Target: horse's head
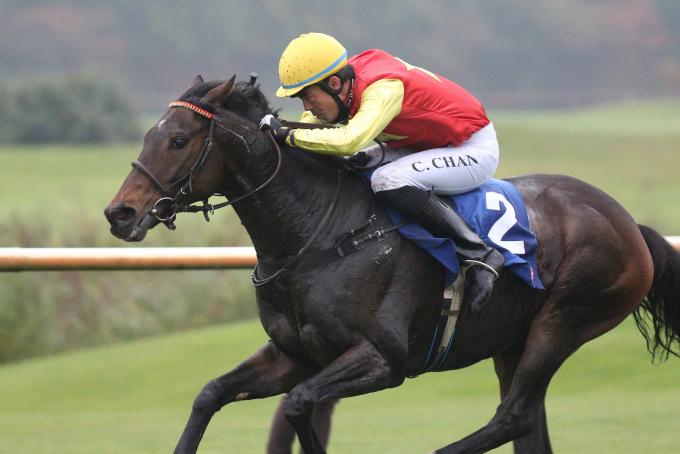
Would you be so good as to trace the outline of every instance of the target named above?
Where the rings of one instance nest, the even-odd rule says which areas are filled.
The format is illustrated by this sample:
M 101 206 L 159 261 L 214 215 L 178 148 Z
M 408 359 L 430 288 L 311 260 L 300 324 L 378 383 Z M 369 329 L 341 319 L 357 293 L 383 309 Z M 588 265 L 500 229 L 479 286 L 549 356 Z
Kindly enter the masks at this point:
M 226 193 L 221 184 L 227 171 L 238 175 L 238 169 L 243 169 L 250 159 L 248 142 L 257 131 L 256 120 L 269 110 L 268 104 L 257 88 L 241 83 L 235 84 L 234 77 L 227 81 L 204 82 L 198 75 L 179 100 L 171 103 L 158 122 L 146 133 L 142 150 L 137 160 L 132 163 L 133 168 L 104 213 L 111 226 L 112 234 L 126 241 L 142 241 L 148 230 L 161 222 L 174 229 L 174 214 L 194 202 L 207 199 L 213 193 Z M 249 102 L 247 90 L 259 96 L 256 103 Z M 226 149 L 227 153 L 215 152 L 214 148 Z

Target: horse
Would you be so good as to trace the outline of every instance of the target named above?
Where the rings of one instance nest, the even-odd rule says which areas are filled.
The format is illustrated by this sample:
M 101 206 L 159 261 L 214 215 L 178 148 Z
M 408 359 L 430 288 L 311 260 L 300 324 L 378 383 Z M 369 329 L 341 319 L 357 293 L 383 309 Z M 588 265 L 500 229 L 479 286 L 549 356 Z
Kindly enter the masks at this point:
M 390 229 L 348 255 L 336 254 L 339 238 L 366 225 L 391 226 L 386 209 L 376 200 L 361 177 L 334 158 L 279 145 L 257 126 L 260 118 L 273 110 L 256 84 L 232 79 L 206 82 L 198 75 L 177 101 L 173 102 L 147 133 L 138 159 L 105 211 L 113 235 L 126 241 L 142 241 L 148 230 L 162 222 L 172 229 L 177 211 L 208 211 L 231 204 L 252 240 L 259 261 L 253 276 L 260 321 L 270 340 L 233 370 L 208 382 L 195 398 L 188 420 L 176 446 L 175 453 L 195 453 L 212 416 L 226 404 L 287 393 L 284 411 L 306 454 L 325 453 L 309 418 L 318 403 L 397 387 L 421 371 L 441 309 L 440 305 L 445 283 L 443 267 L 419 247 Z M 583 344 L 611 330 L 632 313 L 652 355 L 677 355 L 680 338 L 680 255 L 654 229 L 637 224 L 619 203 L 597 188 L 569 176 L 541 174 L 508 179 L 521 192 L 539 245 L 536 258 L 544 290 L 532 289 L 506 270 L 500 273 L 490 300 L 476 313 L 464 305 L 460 311 L 454 342 L 441 370 L 460 369 L 492 357 L 500 385 L 501 403 L 488 423 L 473 433 L 433 452 L 440 453 L 482 453 L 512 441 L 516 453 L 551 453 L 544 399 L 552 377 L 567 358 Z M 206 199 L 215 194 L 225 195 L 227 202 L 212 206 Z

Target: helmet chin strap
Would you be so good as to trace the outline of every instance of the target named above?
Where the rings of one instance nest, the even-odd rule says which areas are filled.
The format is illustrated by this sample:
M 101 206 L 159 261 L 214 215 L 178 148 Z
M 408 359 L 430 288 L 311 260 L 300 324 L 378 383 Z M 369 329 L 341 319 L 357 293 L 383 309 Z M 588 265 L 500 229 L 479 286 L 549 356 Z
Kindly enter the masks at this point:
M 321 89 L 332 97 L 338 107 L 338 116 L 332 123 L 346 124 L 349 119 L 349 111 L 348 107 L 351 105 L 353 98 L 353 87 L 354 77 L 349 80 L 349 88 L 346 102 L 343 102 L 338 95 L 342 92 L 344 81 L 343 81 L 338 89 L 334 89 L 325 81 L 318 82 L 317 84 Z

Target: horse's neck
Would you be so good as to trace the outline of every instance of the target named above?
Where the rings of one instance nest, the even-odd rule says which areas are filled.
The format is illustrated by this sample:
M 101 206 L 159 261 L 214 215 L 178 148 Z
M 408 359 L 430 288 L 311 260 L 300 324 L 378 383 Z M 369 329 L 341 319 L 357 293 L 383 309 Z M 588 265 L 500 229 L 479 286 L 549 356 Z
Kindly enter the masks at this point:
M 279 171 L 265 187 L 235 205 L 235 209 L 251 238 L 259 256 L 271 259 L 281 259 L 296 254 L 313 234 L 332 203 L 336 192 L 336 171 L 330 166 L 320 165 L 316 159 L 288 150 L 281 150 L 281 162 Z M 274 173 L 278 162 L 278 154 L 270 140 L 259 140 L 251 168 L 243 180 L 251 190 L 263 182 Z M 248 190 L 242 186 L 238 191 L 242 193 Z

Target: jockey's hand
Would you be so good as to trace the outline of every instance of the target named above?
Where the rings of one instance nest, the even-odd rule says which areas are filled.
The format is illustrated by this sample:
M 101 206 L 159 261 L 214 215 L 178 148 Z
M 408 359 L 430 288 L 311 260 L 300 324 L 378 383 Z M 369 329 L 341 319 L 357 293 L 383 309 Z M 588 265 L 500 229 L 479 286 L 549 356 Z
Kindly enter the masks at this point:
M 385 145 L 375 144 L 363 149 L 352 155 L 346 161 L 349 165 L 358 169 L 372 169 L 381 165 L 385 161 L 387 149 Z
M 287 127 L 283 126 L 282 122 L 272 114 L 266 114 L 261 120 L 259 124 L 259 129 L 263 131 L 271 131 L 274 138 L 278 143 L 284 144 L 286 143 L 286 139 L 290 133 L 291 129 Z
M 351 167 L 362 168 L 366 167 L 371 159 L 367 153 L 363 151 L 360 151 L 348 157 L 346 161 Z

